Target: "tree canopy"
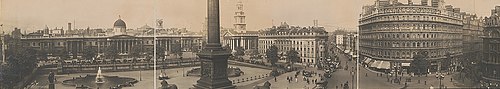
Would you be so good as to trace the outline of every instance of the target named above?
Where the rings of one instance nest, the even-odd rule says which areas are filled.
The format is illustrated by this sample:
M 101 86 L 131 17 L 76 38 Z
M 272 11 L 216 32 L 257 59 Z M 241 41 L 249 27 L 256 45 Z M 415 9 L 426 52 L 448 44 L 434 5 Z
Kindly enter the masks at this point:
M 429 69 L 430 63 L 428 59 L 428 55 L 427 51 L 420 51 L 422 52 L 418 52 L 413 58 L 413 60 L 410 66 L 411 67 L 411 71 L 416 74 L 419 75 L 425 74 L 429 72 L 427 70 Z
M 278 60 L 279 59 L 278 54 L 278 48 L 274 45 L 273 45 L 268 48 L 270 49 L 267 49 L 266 53 L 266 57 L 270 62 L 272 65 L 276 65 L 275 64 Z
M 21 81 L 22 81 L 25 76 L 30 74 L 31 72 L 32 74 L 32 70 L 36 68 L 37 59 L 38 55 L 37 50 L 35 50 L 31 48 L 22 46 L 21 43 L 20 39 L 14 38 L 6 37 L 6 42 L 9 48 L 6 51 L 6 65 L 0 65 L 0 88 L 13 89 L 14 89 L 13 86 L 18 84 L 17 83 Z
M 288 51 L 287 52 L 287 61 L 293 64 L 294 63 L 299 61 L 300 59 L 300 58 L 297 51 L 293 49 Z
M 136 45 L 132 46 L 130 53 L 131 56 L 135 58 L 136 58 L 140 57 L 143 52 L 144 52 L 142 47 L 144 46 L 141 45 Z
M 233 54 L 236 56 L 242 56 L 246 53 L 244 53 L 244 48 L 240 46 L 241 47 L 236 47 L 235 50 L 236 52 Z
M 83 53 L 83 57 L 87 60 L 93 60 L 91 59 L 97 56 L 97 49 L 93 47 L 87 46 L 86 46 Z
M 118 50 L 116 49 L 116 45 L 111 45 L 105 48 L 106 50 L 104 52 L 105 57 L 107 58 L 116 59 L 118 56 Z
M 156 50 L 156 57 L 158 58 L 165 57 L 165 52 L 166 50 L 164 46 L 155 46 L 157 47 Z M 176 48 L 175 46 L 174 49 Z
M 174 43 L 173 45 L 172 43 L 172 47 L 171 45 L 172 49 L 171 53 L 172 53 L 178 56 L 182 56 L 182 45 L 179 43 Z

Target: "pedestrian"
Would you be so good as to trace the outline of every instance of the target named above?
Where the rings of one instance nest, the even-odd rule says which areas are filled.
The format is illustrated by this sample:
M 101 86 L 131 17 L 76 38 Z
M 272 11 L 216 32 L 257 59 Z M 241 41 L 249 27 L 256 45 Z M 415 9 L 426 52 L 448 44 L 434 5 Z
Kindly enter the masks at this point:
M 367 77 L 367 73 L 365 73 L 365 77 Z
M 451 81 L 453 81 L 453 78 L 450 78 Z
M 277 78 L 276 77 L 274 78 L 275 82 L 277 82 Z
M 298 78 L 295 78 L 296 84 L 298 82 Z
M 290 84 L 290 79 L 291 78 L 287 77 L 287 80 Z

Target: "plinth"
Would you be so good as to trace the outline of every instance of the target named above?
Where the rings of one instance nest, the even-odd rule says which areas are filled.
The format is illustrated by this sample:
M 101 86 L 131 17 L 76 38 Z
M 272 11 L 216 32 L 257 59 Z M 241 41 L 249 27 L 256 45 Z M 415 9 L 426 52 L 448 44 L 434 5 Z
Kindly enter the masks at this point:
M 222 48 L 214 48 L 220 50 L 207 50 L 203 51 L 198 54 L 196 54 L 200 57 L 201 67 L 201 76 L 200 78 L 194 86 L 197 89 L 235 89 L 235 86 L 231 84 L 233 83 L 228 79 L 227 72 L 228 63 L 227 58 L 231 55 L 229 51 L 225 50 L 222 50 Z
M 49 83 L 49 88 L 47 89 L 55 89 L 55 84 L 53 83 Z

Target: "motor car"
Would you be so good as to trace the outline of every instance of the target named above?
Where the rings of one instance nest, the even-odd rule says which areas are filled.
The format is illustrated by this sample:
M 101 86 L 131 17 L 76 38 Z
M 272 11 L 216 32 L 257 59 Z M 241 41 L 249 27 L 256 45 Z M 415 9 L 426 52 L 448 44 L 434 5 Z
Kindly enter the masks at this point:
M 125 59 L 127 63 L 132 63 L 133 62 L 133 58 L 129 58 Z
M 97 63 L 103 63 L 105 61 L 103 60 L 96 60 Z
M 310 77 L 312 77 L 312 73 L 307 71 L 303 71 L 303 76 Z

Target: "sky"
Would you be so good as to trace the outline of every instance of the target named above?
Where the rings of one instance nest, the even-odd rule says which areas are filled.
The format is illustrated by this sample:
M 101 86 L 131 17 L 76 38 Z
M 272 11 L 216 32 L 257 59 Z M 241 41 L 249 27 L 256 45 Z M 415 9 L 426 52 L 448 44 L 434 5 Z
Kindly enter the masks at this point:
M 163 19 L 165 28 L 186 28 L 192 31 L 199 31 L 203 29 L 203 23 L 205 20 L 207 7 L 206 0 L 0 0 L 0 24 L 3 24 L 2 29 L 7 32 L 11 31 L 14 26 L 30 32 L 47 27 L 52 28 L 62 28 L 67 29 L 67 22 L 75 24 L 76 28 L 112 28 L 114 22 L 119 18 L 123 19 L 127 24 L 127 28 L 137 28 L 146 25 L 153 26 L 155 19 Z M 244 5 L 244 11 L 246 15 L 247 30 L 259 30 L 271 27 L 274 25 L 278 25 L 282 22 L 286 22 L 290 25 L 299 26 L 313 26 L 313 20 L 318 20 L 320 26 L 326 27 L 327 31 L 332 31 L 338 28 L 345 28 L 349 30 L 357 30 L 359 14 L 361 13 L 361 7 L 365 5 L 373 5 L 375 0 L 220 0 L 220 6 L 221 26 L 227 28 L 233 28 L 234 16 L 237 1 L 242 1 Z M 446 4 L 449 4 L 459 8 L 463 11 L 477 14 L 480 16 L 490 16 L 490 11 L 495 5 L 500 5 L 500 0 L 445 0 Z M 399 0 L 404 4 L 408 0 Z M 414 2 L 419 4 L 420 0 L 413 0 Z

